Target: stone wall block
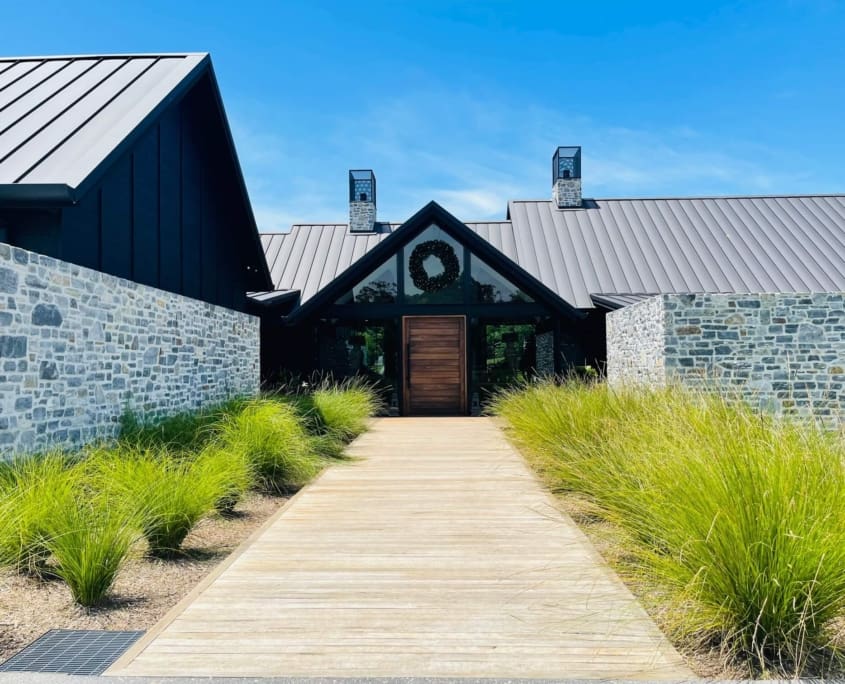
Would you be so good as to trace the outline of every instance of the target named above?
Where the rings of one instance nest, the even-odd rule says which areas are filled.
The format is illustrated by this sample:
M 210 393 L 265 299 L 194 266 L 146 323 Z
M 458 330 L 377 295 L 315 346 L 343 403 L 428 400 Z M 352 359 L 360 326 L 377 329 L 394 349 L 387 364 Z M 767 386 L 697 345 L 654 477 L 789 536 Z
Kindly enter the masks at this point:
M 764 293 L 760 294 L 739 294 L 661 295 L 607 315 L 608 380 L 614 383 L 634 383 L 658 386 L 673 379 L 693 385 L 739 389 L 752 404 L 764 410 L 787 415 L 816 416 L 835 424 L 845 421 L 845 332 L 843 304 L 845 293 Z M 664 325 L 662 333 L 656 336 L 659 314 L 656 302 L 662 302 Z M 661 367 L 667 369 L 663 376 L 655 370 Z
M 126 409 L 157 417 L 210 405 L 237 395 L 255 395 L 260 385 L 259 320 L 255 317 L 118 278 L 0 243 L 0 332 L 0 365 L 2 369 L 0 411 L 6 427 L 0 433 L 0 458 L 60 446 L 73 446 L 88 441 L 115 436 L 120 415 Z

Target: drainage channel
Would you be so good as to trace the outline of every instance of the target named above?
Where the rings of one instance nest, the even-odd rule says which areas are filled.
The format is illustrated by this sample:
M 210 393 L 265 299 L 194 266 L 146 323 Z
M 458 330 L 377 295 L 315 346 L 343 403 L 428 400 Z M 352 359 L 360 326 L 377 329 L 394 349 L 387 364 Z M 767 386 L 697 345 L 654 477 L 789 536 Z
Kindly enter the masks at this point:
M 74 675 L 100 675 L 136 641 L 143 635 L 144 631 L 118 631 L 54 629 L 47 632 L 0 665 L 0 672 L 27 672 L 60 673 Z

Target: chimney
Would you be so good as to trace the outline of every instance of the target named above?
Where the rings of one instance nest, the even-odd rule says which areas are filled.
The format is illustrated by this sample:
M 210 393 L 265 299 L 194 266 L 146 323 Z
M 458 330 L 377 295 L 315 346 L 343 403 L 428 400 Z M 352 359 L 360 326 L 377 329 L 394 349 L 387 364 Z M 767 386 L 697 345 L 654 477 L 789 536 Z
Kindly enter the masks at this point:
M 581 166 L 581 146 L 566 147 L 562 146 L 558 147 L 553 157 L 553 184 L 552 195 L 553 201 L 558 209 L 582 207 Z
M 349 170 L 349 232 L 354 233 L 370 233 L 375 231 L 376 213 L 376 180 L 372 170 Z

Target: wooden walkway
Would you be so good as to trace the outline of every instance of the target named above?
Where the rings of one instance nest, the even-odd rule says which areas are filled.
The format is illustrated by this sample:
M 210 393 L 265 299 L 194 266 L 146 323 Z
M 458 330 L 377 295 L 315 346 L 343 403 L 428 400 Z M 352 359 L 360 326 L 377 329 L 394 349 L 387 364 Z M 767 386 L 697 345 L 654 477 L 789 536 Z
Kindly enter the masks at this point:
M 535 678 L 688 678 L 692 676 L 668 642 L 571 521 L 561 514 L 492 420 L 476 418 L 380 419 L 349 451 L 361 461 L 335 466 L 290 502 L 243 550 L 170 614 L 110 670 L 109 674 L 163 676 L 300 676 L 343 677 L 392 676 Z

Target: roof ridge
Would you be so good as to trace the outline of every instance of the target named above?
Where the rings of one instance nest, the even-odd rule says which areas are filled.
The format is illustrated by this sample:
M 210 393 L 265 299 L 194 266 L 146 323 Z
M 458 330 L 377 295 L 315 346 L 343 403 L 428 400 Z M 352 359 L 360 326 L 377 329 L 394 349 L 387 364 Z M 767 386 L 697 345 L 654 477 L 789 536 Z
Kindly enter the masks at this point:
M 121 53 L 101 53 L 79 54 L 51 55 L 0 56 L 0 62 L 19 62 L 65 60 L 84 59 L 118 59 L 147 58 L 174 58 L 179 57 L 183 58 L 195 56 L 205 56 L 211 54 L 207 51 L 186 52 L 159 52 L 143 53 L 139 52 Z
M 300 222 L 291 224 L 291 229 L 296 228 L 330 227 L 341 228 L 347 228 L 349 224 L 346 222 L 313 222 L 311 223 Z M 464 225 L 479 224 L 512 224 L 511 220 L 503 219 L 488 220 L 480 219 L 476 220 L 463 221 Z M 266 231 L 261 231 L 261 235 L 284 235 L 289 234 L 290 230 L 286 231 L 282 230 L 270 230 Z M 402 221 L 379 221 L 380 224 L 391 226 L 401 226 L 406 222 Z M 372 233 L 362 233 L 362 235 L 368 235 Z
M 680 200 L 711 199 L 751 199 L 806 198 L 845 197 L 845 192 L 832 192 L 830 193 L 809 193 L 803 194 L 799 193 L 777 194 L 742 195 L 688 195 L 666 196 L 620 197 L 584 197 L 584 201 L 632 201 L 655 200 Z M 507 203 L 552 203 L 552 199 L 512 199 Z

